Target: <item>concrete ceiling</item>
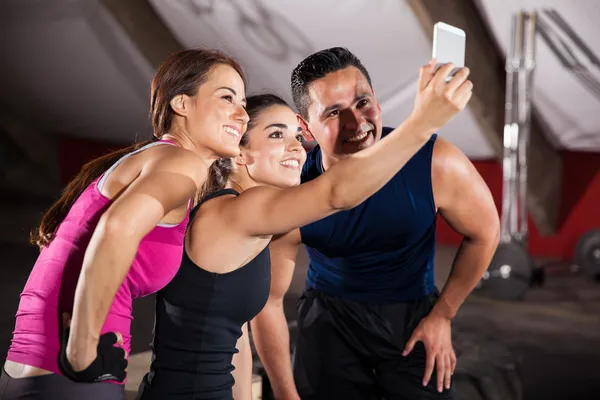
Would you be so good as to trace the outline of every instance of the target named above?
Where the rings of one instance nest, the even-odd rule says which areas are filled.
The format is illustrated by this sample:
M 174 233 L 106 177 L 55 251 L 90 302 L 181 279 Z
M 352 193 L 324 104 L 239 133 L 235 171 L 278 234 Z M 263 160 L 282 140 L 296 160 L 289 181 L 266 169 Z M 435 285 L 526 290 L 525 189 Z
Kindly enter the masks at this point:
M 0 103 L 7 112 L 48 134 L 57 133 L 103 140 L 125 142 L 149 136 L 148 91 L 154 68 L 100 0 L 3 0 L 0 13 L 0 32 L 5 39 L 0 51 L 2 62 L 0 66 Z M 418 67 L 429 59 L 431 51 L 430 41 L 407 3 L 401 0 L 306 0 L 301 2 L 289 0 L 148 0 L 155 11 L 183 47 L 203 46 L 218 47 L 239 59 L 249 75 L 249 92 L 273 91 L 290 100 L 289 85 L 290 72 L 299 61 L 312 52 L 331 46 L 347 46 L 361 58 L 372 75 L 373 83 L 384 112 L 384 124 L 398 124 L 411 110 Z M 534 95 L 537 108 L 548 123 L 559 147 L 600 151 L 600 102 L 564 69 L 543 42 L 539 41 Z M 595 21 L 600 15 L 599 3 L 585 0 L 564 1 L 520 0 L 481 0 L 484 12 L 500 45 L 505 49 L 510 35 L 510 15 L 520 7 L 527 8 L 549 6 L 556 8 L 596 52 L 600 55 L 600 29 Z M 467 109 L 439 133 L 456 144 L 472 159 L 490 158 L 494 156 L 471 111 Z
M 290 87 L 290 73 L 303 58 L 318 50 L 335 46 L 345 46 L 359 56 L 370 73 L 377 96 L 382 108 L 385 125 L 394 126 L 407 117 L 412 109 L 419 67 L 431 58 L 431 45 L 406 1 L 360 0 L 346 2 L 313 0 L 304 1 L 258 0 L 180 1 L 149 0 L 155 9 L 182 44 L 186 47 L 206 46 L 219 48 L 239 59 L 247 72 L 249 81 L 248 92 L 274 91 L 291 102 Z M 493 151 L 479 131 L 471 112 L 467 109 L 439 133 L 459 146 L 472 158 L 492 158 Z

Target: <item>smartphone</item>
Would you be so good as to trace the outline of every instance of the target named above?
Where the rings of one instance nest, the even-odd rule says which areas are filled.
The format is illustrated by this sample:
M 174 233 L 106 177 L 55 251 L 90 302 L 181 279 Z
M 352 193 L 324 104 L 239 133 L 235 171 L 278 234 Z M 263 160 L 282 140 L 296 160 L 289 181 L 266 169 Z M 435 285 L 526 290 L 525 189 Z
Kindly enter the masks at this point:
M 456 67 L 447 78 L 446 81 L 450 81 L 452 77 L 460 68 L 464 67 L 465 62 L 466 42 L 466 35 L 463 30 L 448 24 L 442 22 L 438 22 L 434 25 L 433 40 L 433 45 L 432 58 L 436 58 L 437 64 L 436 69 L 447 63 L 453 63 Z

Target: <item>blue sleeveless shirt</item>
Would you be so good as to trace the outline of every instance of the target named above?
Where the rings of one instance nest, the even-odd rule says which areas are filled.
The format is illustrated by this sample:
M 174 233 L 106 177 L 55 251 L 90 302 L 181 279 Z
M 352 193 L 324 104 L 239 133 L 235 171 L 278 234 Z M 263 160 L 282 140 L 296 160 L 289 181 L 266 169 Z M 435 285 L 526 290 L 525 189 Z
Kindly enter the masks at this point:
M 435 290 L 434 279 L 434 263 L 436 220 L 436 209 L 432 191 L 431 166 L 433 148 L 437 135 L 433 136 L 386 185 L 360 205 L 350 210 L 342 211 L 300 228 L 302 242 L 306 247 L 310 261 L 307 278 L 308 286 L 333 296 L 353 301 L 369 303 L 390 303 L 414 300 L 430 294 Z M 319 145 L 309 152 L 302 173 L 302 182 L 310 181 L 323 173 L 321 151 Z M 383 137 L 391 132 L 392 128 L 383 128 Z

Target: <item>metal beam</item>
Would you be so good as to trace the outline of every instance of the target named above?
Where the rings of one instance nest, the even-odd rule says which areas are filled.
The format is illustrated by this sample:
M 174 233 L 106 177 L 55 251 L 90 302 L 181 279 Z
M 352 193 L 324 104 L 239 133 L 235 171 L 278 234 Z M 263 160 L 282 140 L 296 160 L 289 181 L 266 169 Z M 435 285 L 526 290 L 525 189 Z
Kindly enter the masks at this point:
M 476 0 L 447 1 L 433 0 L 406 0 L 411 7 L 426 33 L 431 39 L 433 35 L 433 25 L 440 21 L 459 27 L 465 31 L 467 36 L 466 64 L 471 70 L 470 78 L 474 84 L 473 95 L 469 105 L 478 124 L 494 151 L 498 160 L 502 159 L 506 77 L 505 66 L 505 58 L 498 45 L 480 10 Z M 529 213 L 541 235 L 550 235 L 556 233 L 559 223 L 560 190 L 562 186 L 562 162 L 560 156 L 547 138 L 553 136 L 546 132 L 547 128 L 534 110 L 532 116 L 528 169 L 528 195 L 527 204 Z

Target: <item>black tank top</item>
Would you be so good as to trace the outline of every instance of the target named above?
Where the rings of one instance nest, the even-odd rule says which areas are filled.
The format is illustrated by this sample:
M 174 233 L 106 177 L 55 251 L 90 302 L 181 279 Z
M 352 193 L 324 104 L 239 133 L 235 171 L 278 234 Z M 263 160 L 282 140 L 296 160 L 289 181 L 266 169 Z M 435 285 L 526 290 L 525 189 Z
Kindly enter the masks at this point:
M 241 326 L 258 314 L 267 301 L 270 287 L 270 260 L 268 246 L 245 266 L 231 272 L 221 274 L 209 272 L 194 264 L 184 250 L 181 266 L 173 280 L 157 294 L 152 363 L 149 372 L 142 381 L 137 399 L 232 399 L 233 372 L 232 355 L 237 352 L 236 343 L 241 334 Z M 202 204 L 210 199 L 227 194 L 240 195 L 232 189 L 225 189 L 207 196 L 195 207 L 190 216 L 190 222 Z M 205 251 L 211 251 L 209 246 Z

